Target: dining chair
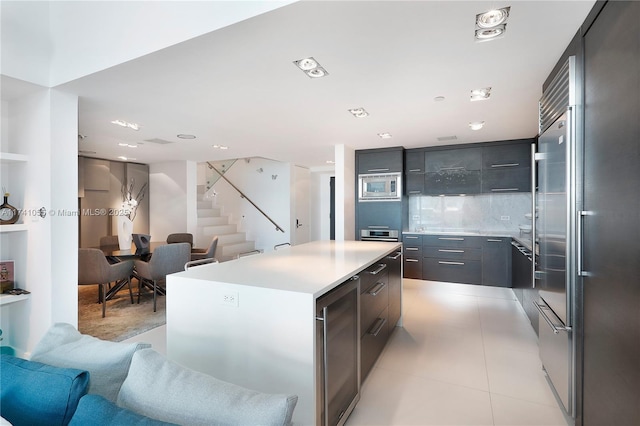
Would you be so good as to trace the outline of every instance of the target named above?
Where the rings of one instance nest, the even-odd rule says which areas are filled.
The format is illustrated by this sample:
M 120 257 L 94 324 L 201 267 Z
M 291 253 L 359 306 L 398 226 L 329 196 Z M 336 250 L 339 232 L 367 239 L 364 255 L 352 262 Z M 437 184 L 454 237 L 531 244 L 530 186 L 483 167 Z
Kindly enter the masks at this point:
M 133 305 L 133 297 L 131 285 L 131 277 L 134 265 L 132 261 L 127 261 L 111 264 L 108 262 L 102 250 L 94 248 L 79 248 L 78 259 L 78 285 L 99 285 L 99 302 L 102 303 L 102 317 L 105 318 L 106 308 L 106 286 L 111 282 L 117 282 L 125 280 L 128 284 L 131 301 Z
M 211 258 L 215 258 L 215 253 L 217 248 L 218 242 L 218 237 L 214 236 L 211 241 L 207 248 L 191 248 L 191 259 L 192 261 Z
M 167 244 L 182 243 L 189 243 L 191 248 L 193 245 L 193 235 L 190 233 L 173 233 L 168 235 L 166 240 Z
M 100 245 L 101 247 L 106 246 L 117 245 L 119 244 L 118 237 L 117 235 L 111 235 L 107 236 L 104 236 L 100 238 Z
M 156 248 L 153 252 L 149 261 L 135 260 L 135 272 L 138 279 L 138 296 L 137 301 L 140 302 L 140 296 L 142 287 L 146 285 L 152 287 L 153 293 L 153 304 L 154 312 L 156 312 L 156 301 L 158 292 L 166 293 L 166 283 L 164 288 L 159 285 L 163 282 L 166 282 L 166 275 L 184 270 L 185 264 L 190 261 L 191 247 L 187 242 L 162 245 Z

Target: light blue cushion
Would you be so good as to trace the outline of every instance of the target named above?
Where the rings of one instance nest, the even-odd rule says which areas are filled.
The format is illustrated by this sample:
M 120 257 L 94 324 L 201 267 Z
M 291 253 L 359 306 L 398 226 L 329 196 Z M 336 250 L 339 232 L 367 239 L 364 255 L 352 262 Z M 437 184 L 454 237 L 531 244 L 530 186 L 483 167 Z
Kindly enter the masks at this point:
M 76 411 L 68 426 L 119 426 L 123 425 L 132 426 L 167 426 L 172 424 L 148 418 L 118 406 L 104 398 L 98 395 L 86 395 L 81 398 Z
M 134 354 L 128 376 L 122 386 L 118 399 L 117 404 L 149 417 L 165 421 L 193 426 L 199 425 L 289 425 L 297 401 L 297 396 L 291 395 L 265 394 L 222 381 L 208 375 L 188 369 L 168 360 L 160 354 L 150 349 L 143 349 Z
M 1 358 L 0 371 L 0 415 L 15 426 L 26 425 L 30 426 L 47 425 L 67 425 L 75 412 L 80 398 L 87 393 L 89 378 L 89 373 L 78 369 L 60 368 L 3 354 Z
M 101 395 L 114 403 L 121 386 L 127 375 L 133 354 L 139 349 L 151 347 L 149 344 L 137 343 L 122 343 L 106 341 L 90 336 L 79 333 L 72 325 L 64 323 L 55 323 L 33 349 L 31 360 L 37 361 L 60 367 L 83 369 L 90 372 L 90 384 L 88 393 Z

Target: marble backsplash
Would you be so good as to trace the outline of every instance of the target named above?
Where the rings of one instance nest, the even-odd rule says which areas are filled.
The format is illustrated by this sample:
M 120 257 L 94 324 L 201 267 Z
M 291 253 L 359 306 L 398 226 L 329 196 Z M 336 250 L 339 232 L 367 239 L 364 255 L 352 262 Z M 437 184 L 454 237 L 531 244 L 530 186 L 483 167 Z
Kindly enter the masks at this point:
M 524 214 L 531 213 L 531 193 L 512 193 L 508 194 L 487 194 L 468 196 L 410 196 L 408 208 L 409 212 L 409 231 L 413 232 L 432 231 L 458 232 L 503 231 L 509 233 L 518 233 L 521 225 L 531 225 L 531 220 L 526 218 Z

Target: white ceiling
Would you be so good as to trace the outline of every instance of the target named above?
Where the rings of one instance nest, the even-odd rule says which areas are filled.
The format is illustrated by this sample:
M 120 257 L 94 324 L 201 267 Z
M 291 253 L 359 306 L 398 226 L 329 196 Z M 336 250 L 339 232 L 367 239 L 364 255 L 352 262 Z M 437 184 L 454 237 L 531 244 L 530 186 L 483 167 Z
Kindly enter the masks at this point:
M 79 133 L 87 137 L 79 141 L 79 150 L 96 152 L 91 156 L 114 159 L 123 154 L 145 164 L 179 160 L 200 161 L 259 156 L 310 167 L 323 166 L 334 157 L 334 146 L 339 143 L 357 149 L 391 146 L 418 147 L 453 143 L 437 141 L 438 137 L 457 135 L 454 144 L 534 137 L 537 133 L 537 104 L 543 83 L 595 1 L 371 1 L 302 1 L 283 7 L 57 87 L 80 96 Z M 475 14 L 502 6 L 512 6 L 506 32 L 503 38 L 480 43 L 473 41 Z M 330 73 L 326 78 L 309 79 L 292 61 L 312 55 Z M 492 86 L 492 97 L 487 101 L 469 102 L 470 89 Z M 109 123 L 116 118 L 140 124 L 141 130 L 135 131 Z M 371 116 L 357 120 L 346 110 L 363 106 Z M 485 129 L 472 132 L 467 125 L 472 121 L 486 121 Z M 177 139 L 179 132 L 197 135 L 195 140 Z M 389 131 L 394 138 L 382 140 L 376 134 Z M 172 142 L 164 145 L 144 141 L 156 138 Z M 122 142 L 139 145 L 135 149 L 118 146 Z M 224 151 L 211 147 L 216 144 L 230 147 Z M 435 96 L 445 96 L 444 102 L 434 102 Z

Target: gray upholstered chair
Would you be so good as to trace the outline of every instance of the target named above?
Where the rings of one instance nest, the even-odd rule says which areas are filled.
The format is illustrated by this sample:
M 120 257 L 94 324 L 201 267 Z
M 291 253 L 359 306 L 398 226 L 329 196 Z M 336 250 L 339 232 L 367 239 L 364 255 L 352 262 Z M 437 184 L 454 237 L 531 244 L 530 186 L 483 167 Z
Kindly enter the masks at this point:
M 185 265 L 190 259 L 191 248 L 189 244 L 185 243 L 177 243 L 158 246 L 154 250 L 150 260 L 147 262 L 140 260 L 135 260 L 135 269 L 138 280 L 138 302 L 139 304 L 142 287 L 146 285 L 152 287 L 153 293 L 153 301 L 154 313 L 156 310 L 156 300 L 158 292 L 165 293 L 167 288 L 158 285 L 166 280 L 166 275 L 184 270 Z
M 182 243 L 189 243 L 191 248 L 193 245 L 193 235 L 190 233 L 174 233 L 168 235 L 166 240 L 167 244 Z
M 118 237 L 117 235 L 112 235 L 108 236 L 104 236 L 100 238 L 100 245 L 101 247 L 106 246 L 118 245 L 119 244 Z
M 106 297 L 106 286 L 111 282 L 116 282 L 126 280 L 129 288 L 131 303 L 133 303 L 133 297 L 130 278 L 133 270 L 133 261 L 127 261 L 111 264 L 107 260 L 104 254 L 100 249 L 90 248 L 79 248 L 78 269 L 78 285 L 99 285 L 99 302 L 102 303 L 102 317 L 105 317 Z
M 211 258 L 215 258 L 215 253 L 217 248 L 218 242 L 218 237 L 214 236 L 210 244 L 207 248 L 192 248 L 191 253 L 191 259 L 192 261 Z

